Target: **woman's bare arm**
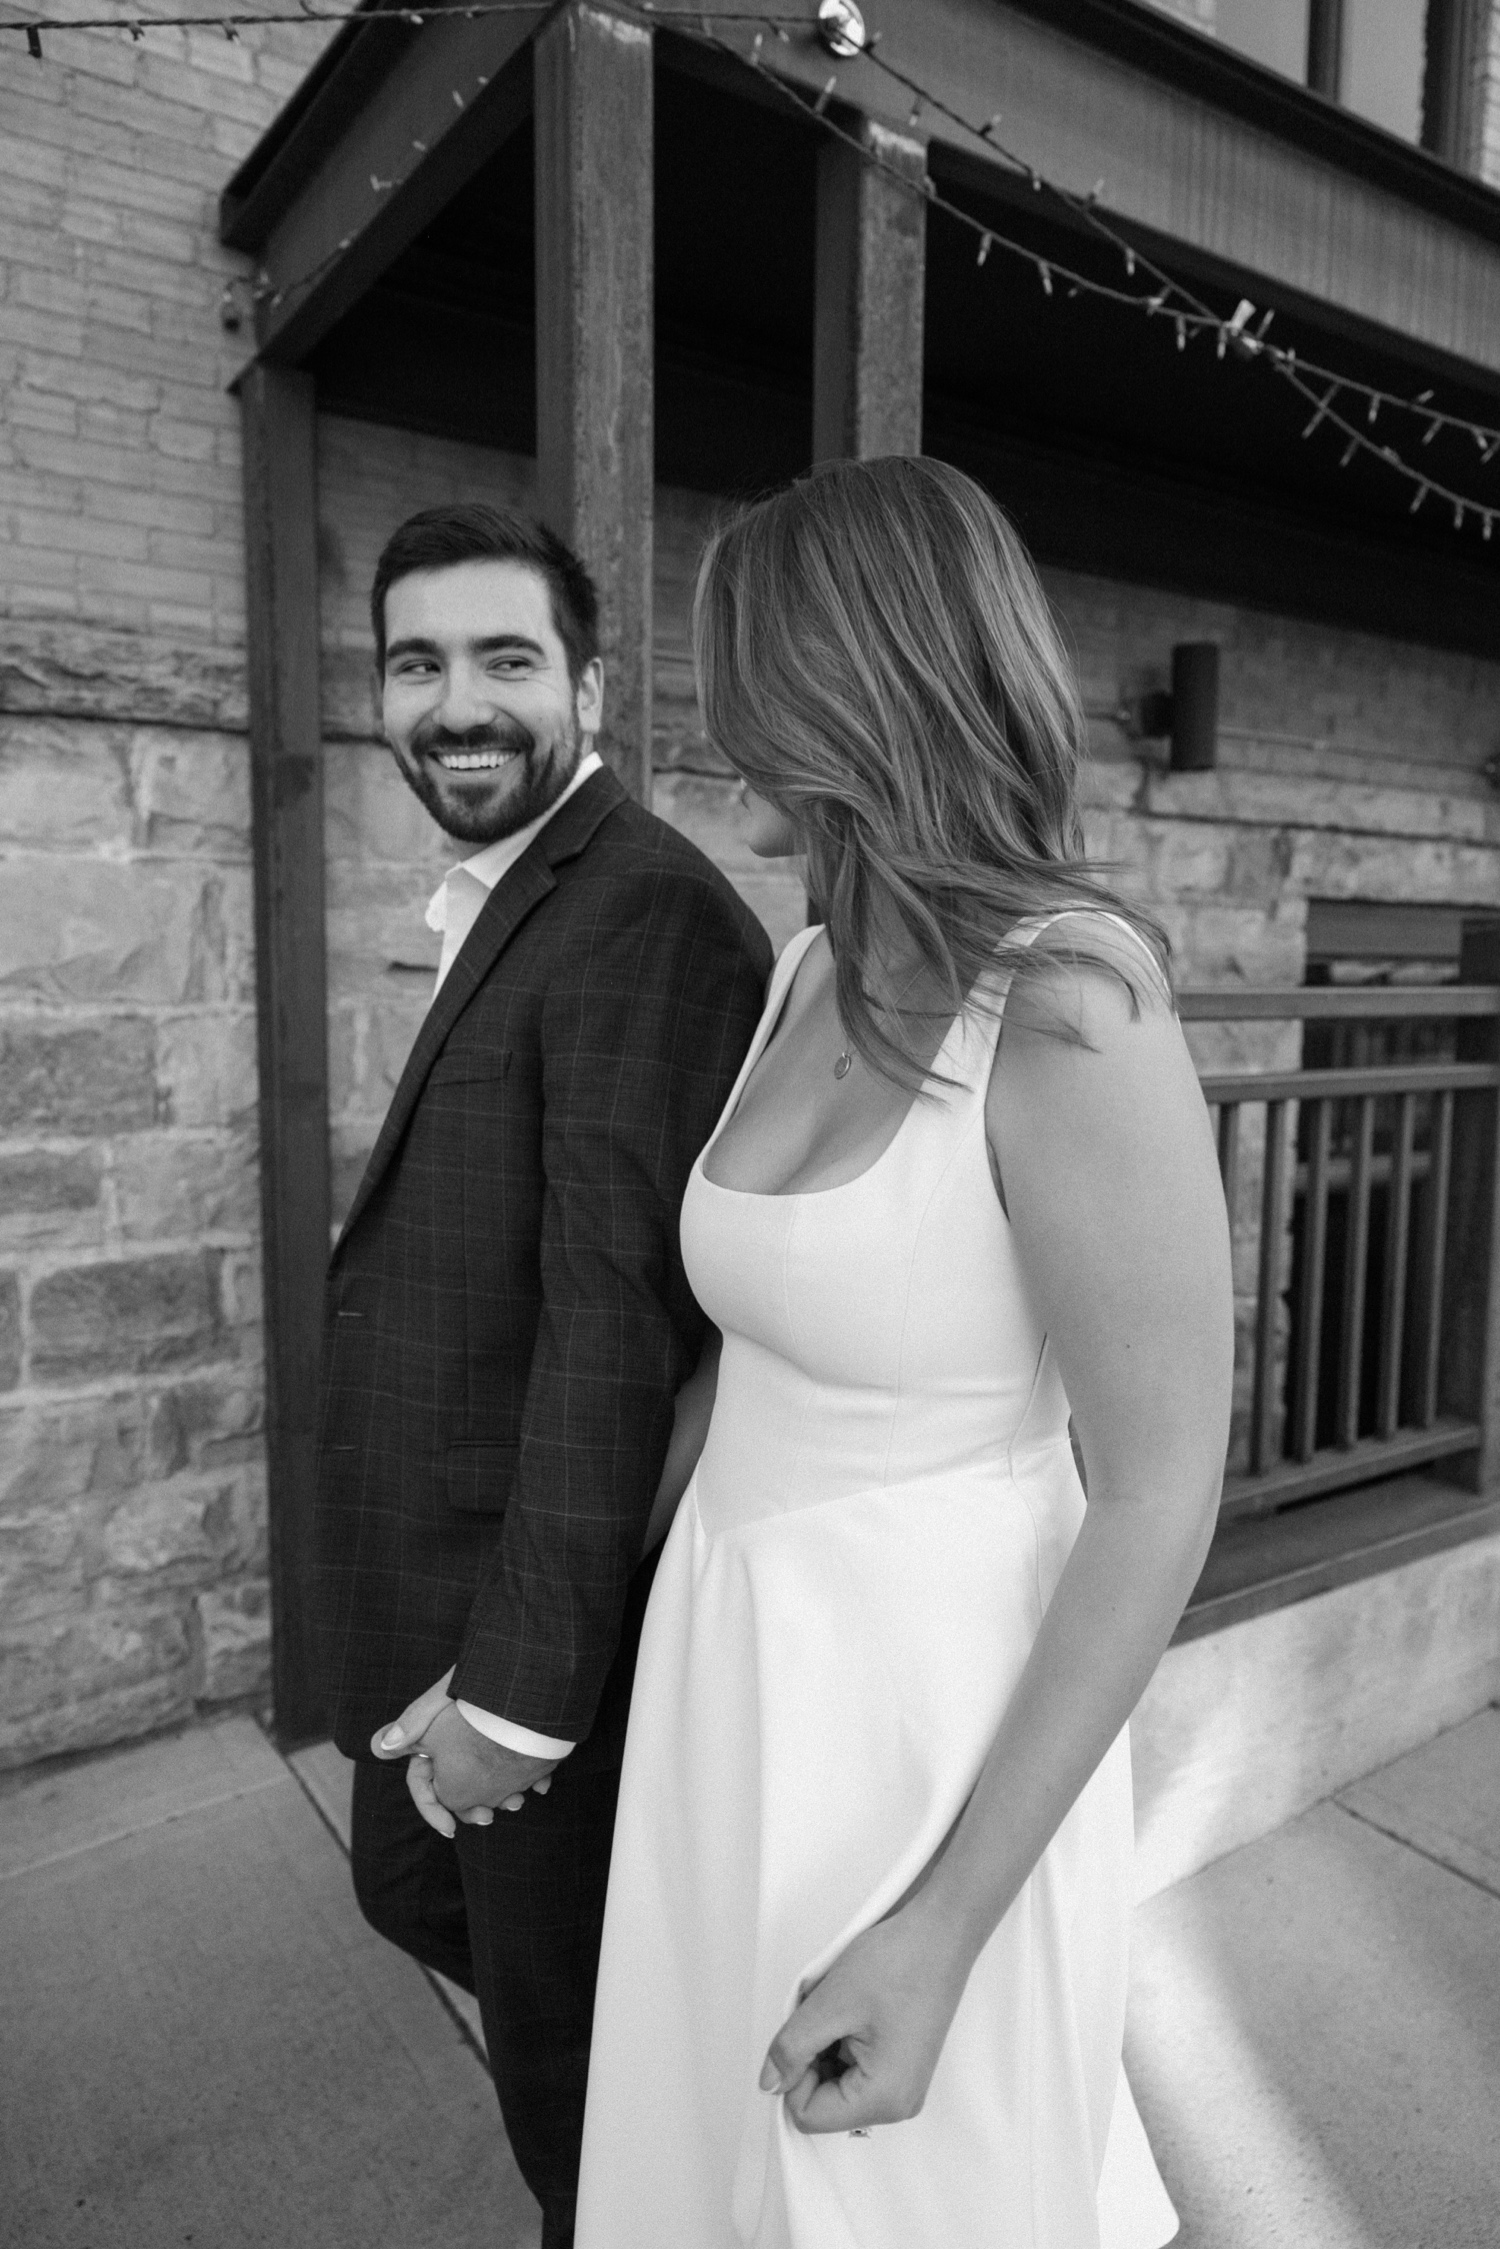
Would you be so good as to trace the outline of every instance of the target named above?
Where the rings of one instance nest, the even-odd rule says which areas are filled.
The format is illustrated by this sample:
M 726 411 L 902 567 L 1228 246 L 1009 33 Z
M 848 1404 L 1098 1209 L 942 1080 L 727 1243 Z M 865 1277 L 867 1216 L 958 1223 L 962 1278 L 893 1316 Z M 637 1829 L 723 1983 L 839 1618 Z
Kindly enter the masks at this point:
M 1057 967 L 1043 1001 L 1069 1009 L 1087 1044 L 1045 1036 L 1011 1003 L 987 1105 L 987 1123 L 1026 1284 L 1067 1389 L 1087 1468 L 1088 1512 L 970 1801 L 916 1894 L 849 1948 L 772 2043 L 764 2085 L 774 2076 L 801 2128 L 831 2131 L 904 2118 L 919 2109 L 970 1968 L 1148 1683 L 1196 1578 L 1212 1532 L 1227 1441 L 1233 1350 L 1228 1228 L 1206 1111 L 1180 1029 L 1163 1000 L 1148 999 L 1135 1020 L 1125 995 L 1101 974 Z M 810 2060 L 839 2038 L 855 2066 L 822 2085 Z
M 647 1528 L 642 1551 L 643 1559 L 664 1539 L 703 1450 L 715 1397 L 722 1337 L 718 1330 L 710 1327 L 697 1367 L 675 1397 L 674 1425 Z

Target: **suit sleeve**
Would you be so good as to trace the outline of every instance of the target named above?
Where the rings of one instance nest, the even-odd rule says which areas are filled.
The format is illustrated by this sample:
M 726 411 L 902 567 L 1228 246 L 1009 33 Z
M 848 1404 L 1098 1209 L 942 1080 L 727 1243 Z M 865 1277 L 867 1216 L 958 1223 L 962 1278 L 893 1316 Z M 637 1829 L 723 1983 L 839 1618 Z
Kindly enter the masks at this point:
M 519 1460 L 498 1548 L 472 1605 L 451 1694 L 536 1732 L 577 1742 L 586 1736 L 619 1638 L 627 1587 L 637 1564 L 671 1429 L 675 1393 L 695 1364 L 705 1326 L 682 1269 L 678 1222 L 690 1169 L 716 1123 L 761 1011 L 770 948 L 736 903 L 706 878 L 665 867 L 609 887 L 568 932 L 543 1018 L 541 1308 L 523 1412 Z

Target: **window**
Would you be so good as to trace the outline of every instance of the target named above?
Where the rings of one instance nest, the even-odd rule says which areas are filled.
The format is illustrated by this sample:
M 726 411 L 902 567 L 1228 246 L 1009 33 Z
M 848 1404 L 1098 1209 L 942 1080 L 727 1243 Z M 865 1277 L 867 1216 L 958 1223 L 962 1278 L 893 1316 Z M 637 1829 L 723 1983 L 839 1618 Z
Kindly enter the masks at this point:
M 1401 139 L 1427 147 L 1455 162 L 1466 161 L 1466 110 L 1481 0 L 1319 0 L 1215 0 L 1205 24 L 1222 43 L 1258 63 L 1317 91 Z

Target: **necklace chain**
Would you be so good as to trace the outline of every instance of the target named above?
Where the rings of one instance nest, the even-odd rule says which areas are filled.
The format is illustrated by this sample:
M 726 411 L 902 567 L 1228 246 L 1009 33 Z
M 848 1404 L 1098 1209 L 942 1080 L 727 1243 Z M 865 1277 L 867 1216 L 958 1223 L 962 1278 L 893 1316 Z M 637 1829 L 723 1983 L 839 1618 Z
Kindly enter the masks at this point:
M 847 1047 L 841 1049 L 832 1066 L 832 1073 L 835 1079 L 841 1081 L 849 1074 L 854 1058 L 852 1051 Z M 895 1003 L 897 1007 L 921 976 L 926 963 L 920 963 L 913 976 L 909 978 L 897 995 Z

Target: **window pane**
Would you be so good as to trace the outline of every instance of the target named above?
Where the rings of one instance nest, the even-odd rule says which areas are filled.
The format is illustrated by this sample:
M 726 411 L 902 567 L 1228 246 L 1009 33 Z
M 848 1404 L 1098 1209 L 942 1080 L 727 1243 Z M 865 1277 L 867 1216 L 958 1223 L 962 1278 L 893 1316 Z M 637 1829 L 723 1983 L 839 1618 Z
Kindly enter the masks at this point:
M 1306 80 L 1309 0 L 1217 0 L 1216 25 L 1219 40 L 1247 56 L 1304 84 Z M 1415 12 L 1420 14 L 1419 0 L 1409 0 Z M 1403 0 L 1392 0 L 1398 9 Z
M 1342 99 L 1348 108 L 1407 140 L 1415 143 L 1420 136 L 1425 10 L 1418 0 L 1344 0 Z

